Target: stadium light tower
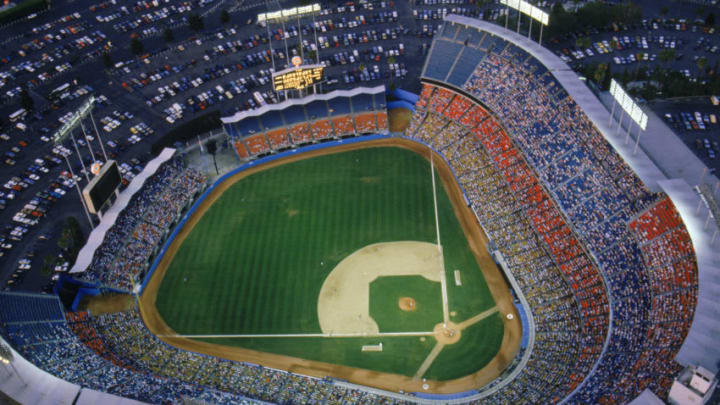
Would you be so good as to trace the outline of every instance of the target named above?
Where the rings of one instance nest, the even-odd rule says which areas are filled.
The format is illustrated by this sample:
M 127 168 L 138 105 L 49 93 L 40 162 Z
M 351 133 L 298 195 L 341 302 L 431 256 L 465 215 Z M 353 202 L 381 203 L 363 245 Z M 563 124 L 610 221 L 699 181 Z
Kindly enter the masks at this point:
M 300 58 L 304 61 L 304 53 L 302 32 L 302 28 L 300 24 L 301 18 L 312 15 L 313 21 L 312 25 L 315 38 L 315 45 L 317 48 L 317 34 L 315 24 L 315 14 L 321 9 L 320 4 L 317 3 L 305 6 L 301 6 L 285 9 L 281 9 L 281 3 L 277 0 L 273 1 L 277 6 L 278 10 L 274 11 L 270 11 L 272 0 L 266 0 L 267 12 L 258 14 L 257 20 L 260 25 L 265 25 L 268 38 L 268 44 L 271 55 L 271 59 L 273 67 L 273 72 L 283 71 L 292 67 L 290 63 L 293 59 L 290 55 L 286 31 L 285 22 L 294 18 L 299 28 L 299 36 Z M 273 40 L 270 29 L 270 23 L 280 23 L 282 30 L 282 38 L 285 50 L 285 62 L 281 69 L 277 67 L 273 52 L 272 42 Z M 288 97 L 288 89 L 282 89 L 272 88 L 277 96 L 281 89 L 287 101 Z M 319 49 L 316 53 L 317 62 L 319 65 Z
M 537 21 L 541 24 L 539 38 L 539 44 L 541 45 L 542 41 L 543 27 L 549 23 L 549 17 L 548 13 L 524 0 L 500 0 L 500 3 L 506 6 L 506 18 L 505 27 L 507 30 L 508 22 L 509 7 L 518 10 L 517 32 L 519 35 L 520 31 L 521 16 L 524 12 L 529 18 L 529 25 L 528 38 L 531 39 L 532 25 L 533 20 Z
M 625 140 L 625 144 L 629 143 L 630 134 L 632 130 L 634 122 L 638 128 L 635 145 L 633 151 L 634 156 L 637 152 L 641 135 L 646 130 L 648 118 L 642 109 L 626 91 L 612 78 L 610 88 L 610 92 L 613 97 L 613 105 L 611 111 L 610 123 L 612 126 L 612 120 L 614 116 L 616 105 L 620 105 L 622 111 L 616 132 L 617 136 L 621 128 L 625 113 L 630 117 L 630 121 L 626 130 Z
M 54 144 L 60 146 L 69 137 L 79 160 L 88 185 L 91 181 L 90 174 L 96 174 L 101 165 L 98 161 L 92 147 L 92 143 L 83 123 L 84 120 L 90 118 L 95 134 L 106 163 L 109 161 L 102 142 L 102 138 L 97 129 L 92 112 L 95 100 L 94 96 L 90 96 L 76 111 L 72 112 L 71 117 L 57 130 L 53 136 L 53 140 Z M 95 225 L 79 185 L 79 181 L 75 181 L 75 175 L 68 154 L 62 153 L 74 182 L 82 203 L 87 218 L 92 229 Z M 84 160 L 77 143 L 74 133 L 79 127 L 90 153 L 92 164 L 90 170 L 86 167 Z

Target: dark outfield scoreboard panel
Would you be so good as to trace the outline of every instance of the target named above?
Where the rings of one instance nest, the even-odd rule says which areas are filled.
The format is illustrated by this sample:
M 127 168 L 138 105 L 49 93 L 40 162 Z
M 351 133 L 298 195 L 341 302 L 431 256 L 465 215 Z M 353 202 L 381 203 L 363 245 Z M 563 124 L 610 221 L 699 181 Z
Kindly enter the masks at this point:
M 313 85 L 323 80 L 323 73 L 324 67 L 320 66 L 315 67 L 299 68 L 286 72 L 280 72 L 273 76 L 273 85 L 275 91 L 288 90 L 299 90 Z
M 107 164 L 103 166 L 99 174 L 87 185 L 83 191 L 83 196 L 87 204 L 90 213 L 95 214 L 110 198 L 121 184 L 122 179 L 116 162 L 111 160 Z

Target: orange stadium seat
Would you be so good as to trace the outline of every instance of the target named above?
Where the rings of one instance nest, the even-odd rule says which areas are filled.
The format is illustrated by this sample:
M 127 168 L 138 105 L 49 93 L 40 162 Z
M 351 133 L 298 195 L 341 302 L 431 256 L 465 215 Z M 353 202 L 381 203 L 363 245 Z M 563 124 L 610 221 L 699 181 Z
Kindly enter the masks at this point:
M 306 123 L 297 124 L 289 129 L 289 133 L 292 141 L 295 144 L 299 144 L 311 142 L 313 138 L 311 134 L 310 125 Z
M 336 135 L 339 136 L 354 134 L 355 130 L 353 126 L 353 121 L 351 116 L 344 116 L 332 119 L 335 130 Z
M 460 118 L 460 122 L 464 125 L 470 128 L 474 127 L 484 120 L 488 115 L 483 109 L 473 104 L 473 107 L 469 110 Z
M 250 156 L 255 156 L 261 154 L 269 152 L 269 146 L 265 137 L 264 134 L 258 134 L 245 139 L 245 144 L 246 142 L 248 148 Z
M 387 113 L 384 111 L 377 113 L 377 125 L 378 131 L 383 131 L 388 129 L 388 122 Z
M 242 141 L 238 140 L 234 142 L 234 146 L 238 154 L 241 158 L 247 158 L 249 155 L 246 148 Z
M 362 133 L 375 132 L 376 130 L 376 121 L 375 123 L 376 118 L 375 114 L 371 113 L 366 113 L 358 115 L 354 117 L 355 121 L 355 125 L 358 133 Z
M 449 90 L 442 88 L 438 88 L 430 101 L 430 109 L 435 112 L 439 114 L 443 112 L 454 95 L 454 93 Z
M 457 94 L 456 96 L 444 112 L 445 116 L 453 120 L 457 120 L 471 107 L 471 102 L 466 98 Z
M 290 141 L 288 137 L 287 128 L 281 128 L 273 130 L 267 132 L 266 135 L 272 149 L 279 149 L 291 146 L 290 145 Z
M 317 121 L 311 124 L 312 137 L 315 139 L 325 139 L 333 137 L 333 129 L 330 120 L 323 120 Z
M 431 85 L 427 84 L 423 84 L 423 88 L 419 99 L 417 103 L 416 102 L 416 107 L 420 109 L 425 109 L 435 87 Z

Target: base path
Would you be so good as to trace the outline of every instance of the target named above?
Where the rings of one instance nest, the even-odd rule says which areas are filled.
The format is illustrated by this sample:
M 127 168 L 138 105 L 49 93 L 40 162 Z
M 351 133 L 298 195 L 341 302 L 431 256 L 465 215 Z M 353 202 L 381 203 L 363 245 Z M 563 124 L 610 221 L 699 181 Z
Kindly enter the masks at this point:
M 155 306 L 157 293 L 168 267 L 183 241 L 208 208 L 234 183 L 254 173 L 291 162 L 350 150 L 377 147 L 402 147 L 413 151 L 429 159 L 429 152 L 426 146 L 401 138 L 392 138 L 340 146 L 303 153 L 248 169 L 235 175 L 216 187 L 213 191 L 196 209 L 167 249 L 139 299 L 140 313 L 148 329 L 166 343 L 182 349 L 237 361 L 246 362 L 320 378 L 330 376 L 354 383 L 392 391 L 443 393 L 455 393 L 479 388 L 493 381 L 506 369 L 519 350 L 522 333 L 519 315 L 514 307 L 508 285 L 487 250 L 488 239 L 481 229 L 473 212 L 467 205 L 464 197 L 450 169 L 438 155 L 434 159 L 437 172 L 453 205 L 455 212 L 502 317 L 505 330 L 499 352 L 486 366 L 471 375 L 447 381 L 428 380 L 424 382 L 409 376 L 385 373 L 241 348 L 205 342 L 180 336 L 165 323 Z M 512 319 L 507 319 L 506 314 L 514 314 Z
M 440 354 L 445 345 L 444 343 L 438 342 L 433 348 L 432 350 L 421 365 L 414 377 L 416 380 L 421 378 L 434 361 L 436 357 Z

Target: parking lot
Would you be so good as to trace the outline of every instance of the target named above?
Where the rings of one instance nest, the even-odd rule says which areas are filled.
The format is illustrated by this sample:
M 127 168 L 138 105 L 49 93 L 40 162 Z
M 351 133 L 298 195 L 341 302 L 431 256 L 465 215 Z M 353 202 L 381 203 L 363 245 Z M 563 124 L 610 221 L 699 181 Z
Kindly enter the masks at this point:
M 708 96 L 666 101 L 658 101 L 651 103 L 651 107 L 655 113 L 662 117 L 667 125 L 674 129 L 680 139 L 709 167 L 717 172 L 720 168 L 720 124 L 718 120 L 720 116 L 720 105 L 714 105 Z
M 49 277 L 38 272 L 46 255 L 58 255 L 57 241 L 65 216 L 76 216 L 87 234 L 91 228 L 82 210 L 73 182 L 87 183 L 86 171 L 94 156 L 103 162 L 105 153 L 121 165 L 125 183 L 148 161 L 151 144 L 167 131 L 213 110 L 228 114 L 300 95 L 272 92 L 270 81 L 273 69 L 283 70 L 292 56 L 300 56 L 306 64 L 324 64 L 326 79 L 313 90 L 318 92 L 382 84 L 419 92 L 418 77 L 433 36 L 446 14 L 453 13 L 479 18 L 496 18 L 504 11 L 497 3 L 481 6 L 467 0 L 440 0 L 324 2 L 320 13 L 266 26 L 256 23 L 256 14 L 295 5 L 290 1 L 271 3 L 255 0 L 136 0 L 132 2 L 75 0 L 0 28 L 0 109 L 1 197 L 0 206 L 0 268 L 0 288 L 4 288 L 16 269 L 23 269 L 11 288 L 37 290 L 48 283 Z M 718 62 L 718 33 L 692 24 L 697 6 L 673 2 L 671 14 L 686 23 L 662 21 L 661 7 L 649 0 L 642 0 L 644 23 L 593 30 L 555 41 L 545 40 L 547 46 L 575 67 L 590 63 L 609 63 L 613 72 L 663 66 L 693 78 L 698 75 L 697 57 L 705 57 L 709 67 Z M 684 140 L 708 162 L 717 162 L 717 127 L 710 122 L 710 111 L 695 106 L 667 107 L 656 102 L 650 105 L 662 115 L 670 113 Z M 84 121 L 89 138 L 76 131 L 77 146 L 67 139 L 59 149 L 51 141 L 53 134 L 91 94 L 95 96 L 94 122 Z M 190 27 L 193 14 L 201 17 L 204 27 Z M 141 41 L 141 52 L 130 52 L 132 39 Z M 75 177 L 68 177 L 65 155 L 69 157 Z M 588 47 L 577 46 L 579 37 L 589 37 Z M 76 148 L 86 157 L 82 165 L 75 157 Z M 93 134 L 95 126 L 101 135 L 103 148 Z M 227 11 L 228 21 L 220 22 L 223 11 Z M 29 99 L 33 109 L 22 107 Z M 694 117 L 696 110 L 702 114 L 700 121 Z
M 195 117 L 217 110 L 224 114 L 284 100 L 286 95 L 272 93 L 270 80 L 273 64 L 278 71 L 288 66 L 288 56 L 302 56 L 306 64 L 319 63 L 325 65 L 325 81 L 315 89 L 321 91 L 383 84 L 419 91 L 418 77 L 430 43 L 445 14 L 453 12 L 477 17 L 477 8 L 468 1 L 448 1 L 327 3 L 317 15 L 264 26 L 256 24 L 257 13 L 269 11 L 267 3 L 258 1 L 204 0 L 194 1 L 146 0 L 130 2 L 78 0 L 0 28 L 4 39 L 0 44 L 0 120 L 0 151 L 3 155 L 0 182 L 4 186 L 0 197 L 1 247 L 0 287 L 18 289 L 38 290 L 48 285 L 50 276 L 39 273 L 46 257 L 62 254 L 56 244 L 66 216 L 76 216 L 87 236 L 90 230 L 73 182 L 85 185 L 92 156 L 104 162 L 104 153 L 93 133 L 96 126 L 109 159 L 117 159 L 127 184 L 149 158 L 150 146 L 165 132 Z M 74 145 L 68 138 L 59 149 L 51 141 L 54 133 L 91 94 L 95 96 L 94 121 L 84 120 L 88 139 L 78 129 Z M 189 28 L 192 13 L 202 16 L 204 29 Z M 134 55 L 128 45 L 133 37 L 142 41 L 142 52 Z M 23 97 L 32 99 L 33 109 L 23 108 Z M 75 177 L 69 176 L 65 155 L 70 159 Z M 229 21 L 220 23 L 222 10 L 228 11 Z M 271 11 L 291 4 L 273 3 Z M 76 147 L 84 157 L 82 164 L 76 157 Z M 61 258 L 57 271 L 64 270 Z M 170 29 L 173 39 L 165 38 Z

